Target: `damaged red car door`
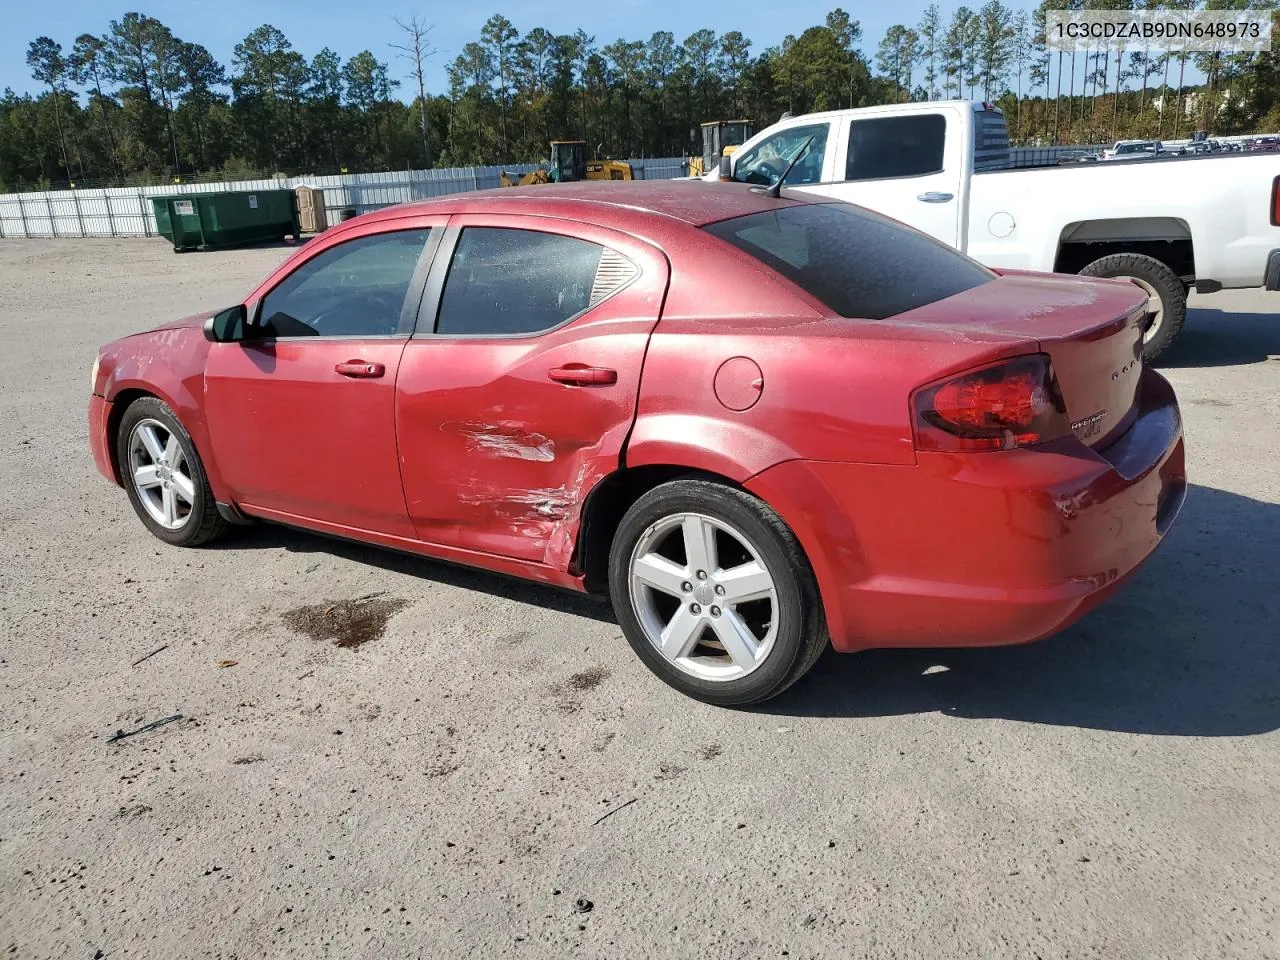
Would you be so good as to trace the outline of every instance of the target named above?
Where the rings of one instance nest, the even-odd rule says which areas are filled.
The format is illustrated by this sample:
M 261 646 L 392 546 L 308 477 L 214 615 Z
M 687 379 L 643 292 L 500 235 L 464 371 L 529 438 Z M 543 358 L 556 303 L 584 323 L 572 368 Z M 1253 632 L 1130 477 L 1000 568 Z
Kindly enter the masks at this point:
M 648 244 L 614 231 L 551 218 L 471 215 L 453 217 L 427 282 L 415 334 L 404 351 L 396 395 L 396 421 L 406 505 L 419 537 L 424 541 L 564 568 L 570 558 L 582 499 L 598 479 L 615 468 L 634 418 L 644 352 L 661 310 L 669 273 L 665 256 Z
M 262 515 L 286 522 L 319 522 L 340 533 L 370 531 L 410 539 L 415 535 L 404 508 L 396 451 L 394 393 L 400 358 L 412 330 L 429 262 L 447 218 L 417 216 L 337 239 L 319 238 L 250 297 L 250 335 L 239 341 L 211 345 L 205 367 L 205 412 L 218 467 L 236 502 Z

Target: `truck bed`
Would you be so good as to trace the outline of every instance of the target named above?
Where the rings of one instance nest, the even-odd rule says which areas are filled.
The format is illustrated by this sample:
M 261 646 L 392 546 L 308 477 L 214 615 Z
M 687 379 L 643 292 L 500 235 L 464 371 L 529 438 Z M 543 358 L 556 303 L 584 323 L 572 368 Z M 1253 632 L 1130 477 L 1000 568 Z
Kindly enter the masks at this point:
M 1276 229 L 1271 223 L 1274 182 L 1280 171 L 1280 157 L 1273 153 L 1244 153 L 1224 155 L 1066 164 L 976 172 L 971 179 L 966 253 L 995 267 L 1041 269 L 1056 262 L 1062 244 L 1125 241 L 1150 242 L 1190 241 L 1194 251 L 1194 277 L 1224 287 L 1261 287 L 1269 252 L 1277 246 Z

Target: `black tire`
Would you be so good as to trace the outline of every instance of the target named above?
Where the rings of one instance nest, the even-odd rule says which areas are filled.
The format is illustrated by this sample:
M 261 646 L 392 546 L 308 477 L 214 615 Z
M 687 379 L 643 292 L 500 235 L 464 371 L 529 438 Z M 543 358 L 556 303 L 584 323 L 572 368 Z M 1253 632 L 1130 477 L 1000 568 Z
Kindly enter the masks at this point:
M 1092 262 L 1079 271 L 1080 275 L 1104 278 L 1132 277 L 1145 282 L 1155 291 L 1161 300 L 1163 311 L 1158 327 L 1144 343 L 1144 361 L 1152 364 L 1176 341 L 1184 324 L 1186 311 L 1187 287 L 1171 268 L 1159 260 L 1142 254 L 1121 253 L 1106 256 Z
M 195 446 L 181 422 L 164 402 L 154 397 L 144 397 L 133 402 L 123 414 L 117 431 L 116 446 L 122 481 L 135 512 L 153 535 L 171 545 L 193 547 L 213 541 L 225 534 L 230 525 L 218 513 L 215 498 Z M 183 524 L 175 529 L 169 529 L 157 522 L 142 503 L 131 473 L 130 439 L 136 426 L 146 419 L 158 421 L 177 441 L 181 447 L 194 492 L 194 500 Z
M 609 582 L 612 605 L 625 636 L 637 656 L 664 682 L 694 699 L 719 706 L 743 706 L 762 702 L 780 694 L 810 671 L 830 643 L 815 578 L 797 539 L 777 514 L 760 500 L 740 490 L 714 482 L 688 479 L 666 482 L 643 495 L 625 514 L 610 545 Z M 750 672 L 733 680 L 707 680 L 684 672 L 667 660 L 649 641 L 634 608 L 630 588 L 630 562 L 638 542 L 653 523 L 679 513 L 698 513 L 726 523 L 747 536 L 772 578 L 777 597 L 778 622 L 773 647 L 764 660 Z

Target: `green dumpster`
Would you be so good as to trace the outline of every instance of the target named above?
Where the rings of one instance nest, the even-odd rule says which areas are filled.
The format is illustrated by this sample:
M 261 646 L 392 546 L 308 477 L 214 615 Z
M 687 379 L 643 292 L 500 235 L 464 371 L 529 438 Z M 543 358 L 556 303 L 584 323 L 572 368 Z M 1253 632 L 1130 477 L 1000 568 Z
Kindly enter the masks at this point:
M 152 198 L 158 232 L 173 243 L 175 251 L 240 246 L 281 240 L 288 236 L 297 237 L 300 232 L 295 193 L 291 190 L 264 190 L 191 194 Z
M 155 197 L 151 198 L 158 233 L 172 243 L 173 239 L 172 222 L 170 212 L 170 200 L 186 201 L 179 208 L 186 209 L 188 204 L 194 204 L 194 197 L 183 196 L 181 197 Z M 198 228 L 198 220 L 194 214 L 194 206 L 189 216 L 189 229 Z

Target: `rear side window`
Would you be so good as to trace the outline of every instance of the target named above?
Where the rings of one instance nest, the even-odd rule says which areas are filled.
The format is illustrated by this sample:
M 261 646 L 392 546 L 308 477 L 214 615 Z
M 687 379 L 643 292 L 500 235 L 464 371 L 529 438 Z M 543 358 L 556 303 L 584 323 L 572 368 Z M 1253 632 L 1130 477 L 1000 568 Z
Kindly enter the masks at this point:
M 786 277 L 840 316 L 873 319 L 890 317 L 954 295 L 992 280 L 994 274 L 954 249 L 874 213 L 847 204 L 827 203 L 797 205 L 711 224 L 704 229 L 730 243 Z
M 945 116 L 939 114 L 923 114 L 856 120 L 851 123 L 846 164 L 846 181 L 918 176 L 942 171 L 946 130 Z
M 466 227 L 460 235 L 443 292 L 436 330 L 438 334 L 487 336 L 524 335 L 551 330 L 593 306 L 592 295 L 604 248 L 594 243 L 572 237 L 520 229 Z

